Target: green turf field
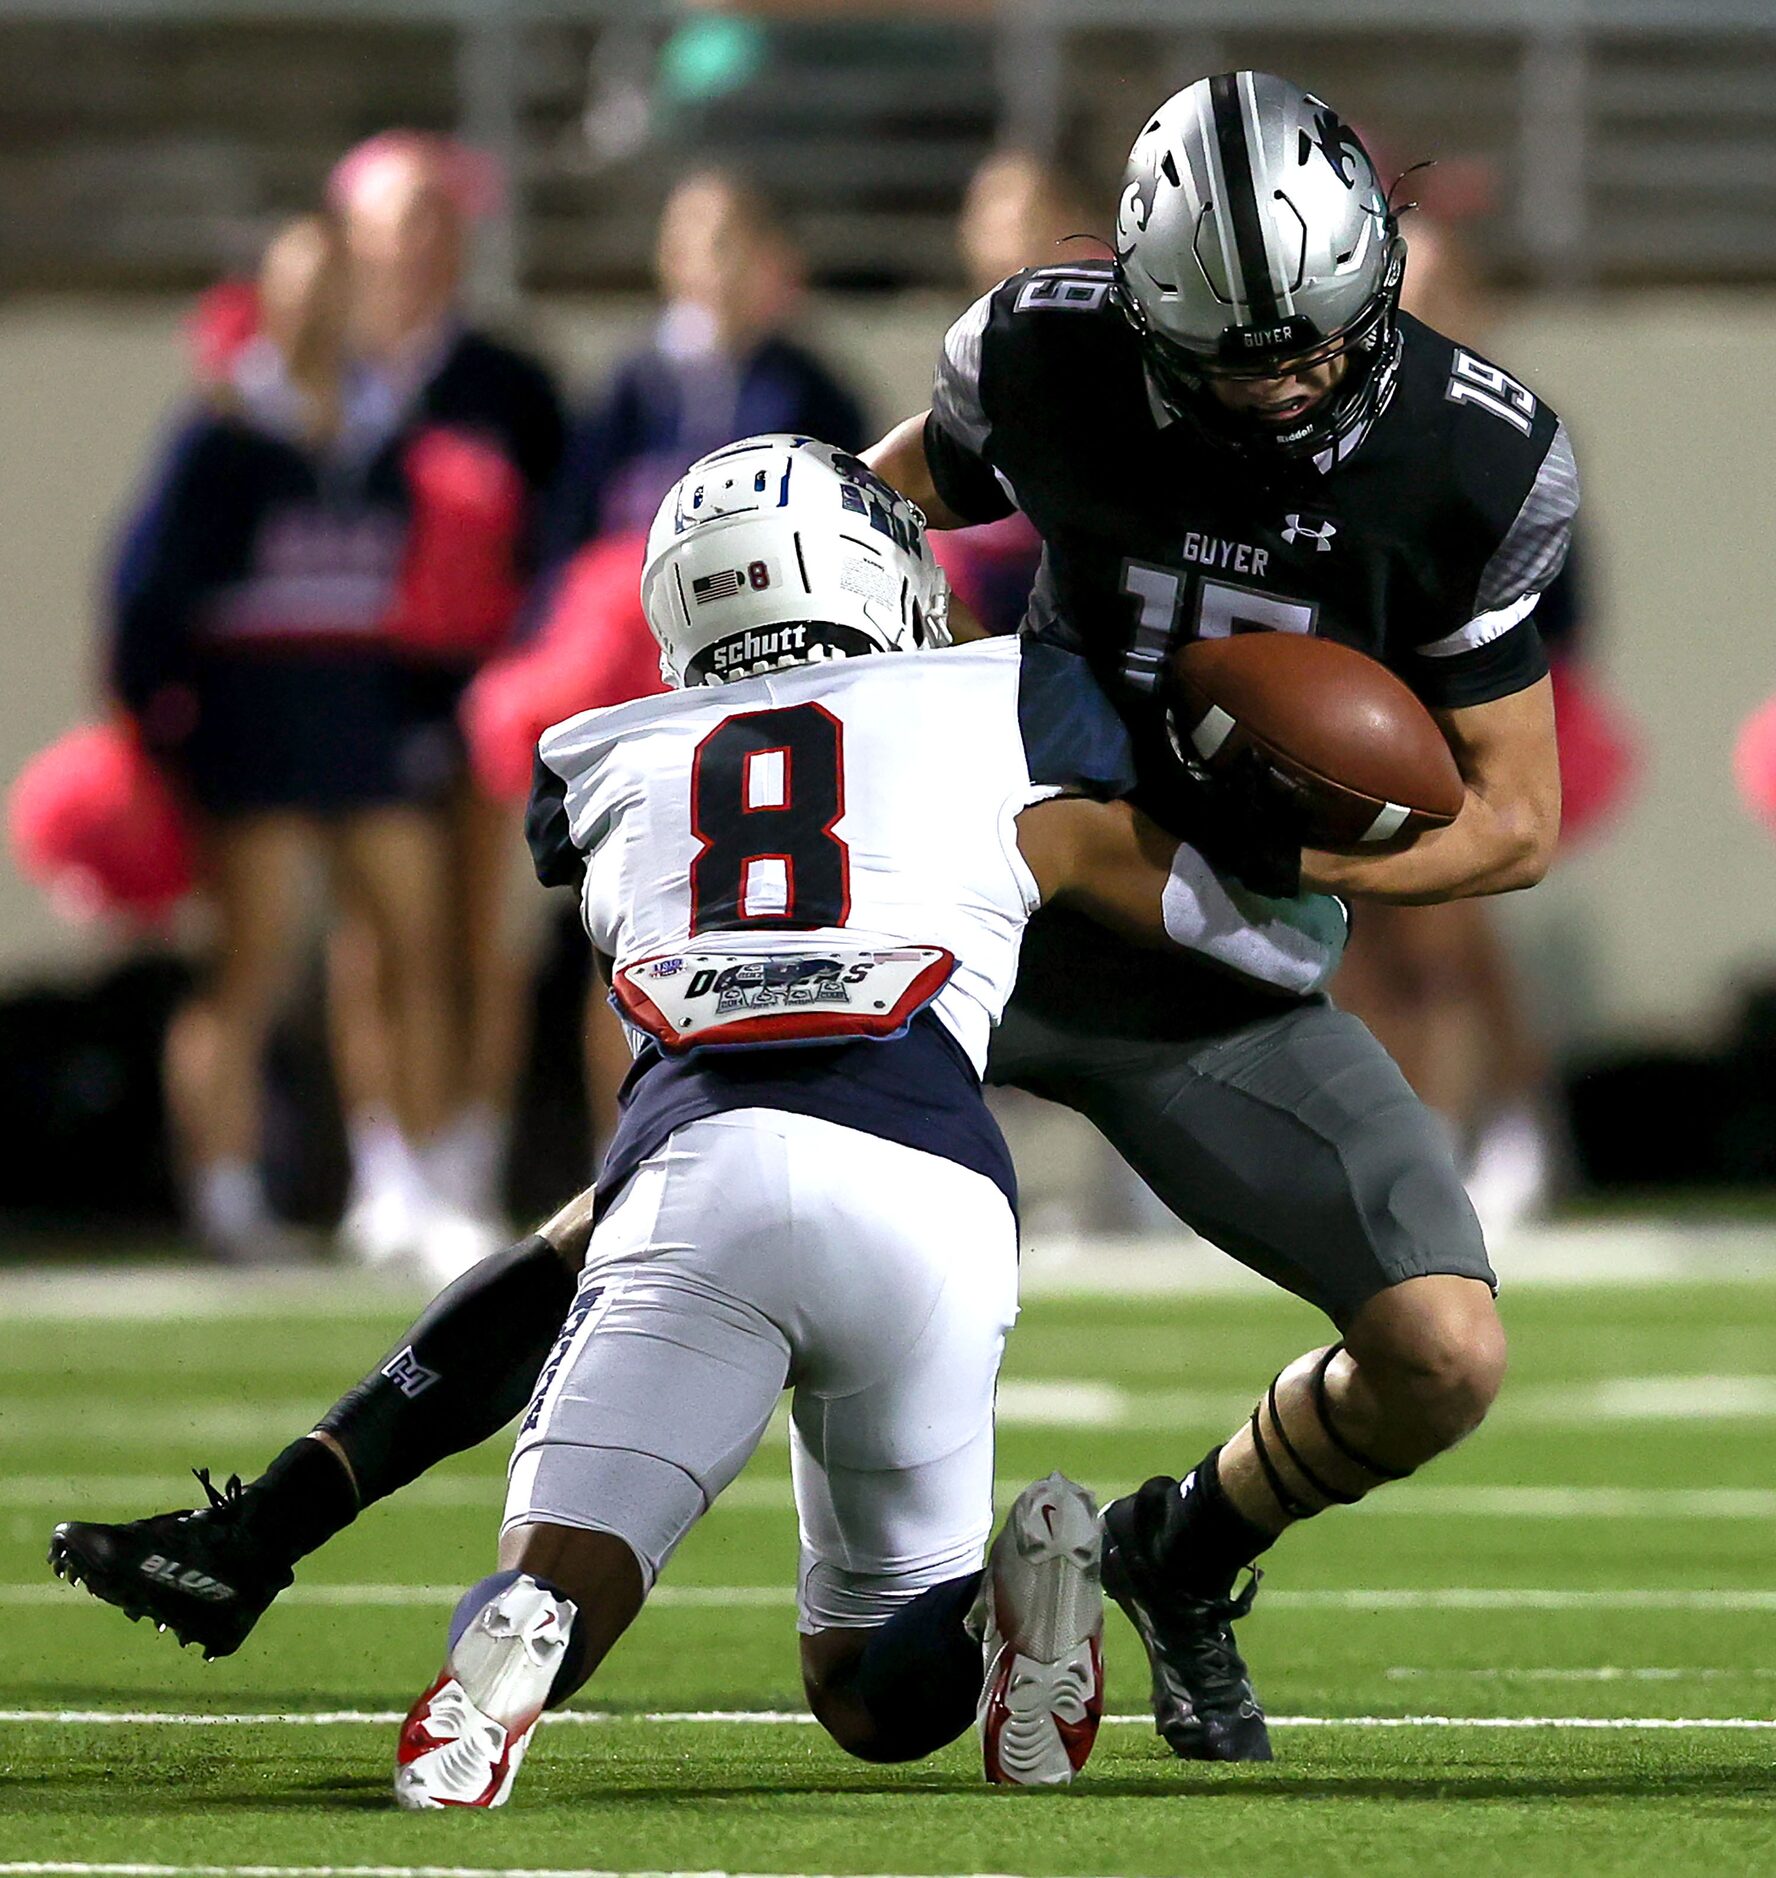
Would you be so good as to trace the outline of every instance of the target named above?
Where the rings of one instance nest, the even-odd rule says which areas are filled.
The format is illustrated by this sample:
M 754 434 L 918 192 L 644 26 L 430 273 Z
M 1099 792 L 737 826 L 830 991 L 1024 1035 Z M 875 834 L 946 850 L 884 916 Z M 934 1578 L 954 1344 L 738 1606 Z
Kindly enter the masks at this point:
M 786 1448 L 774 1439 L 671 1567 L 660 1595 L 565 1721 L 545 1729 L 505 1812 L 400 1816 L 387 1801 L 392 1721 L 435 1670 L 447 1602 L 489 1567 L 503 1453 L 495 1443 L 373 1514 L 315 1561 L 238 1657 L 209 1666 L 46 1575 L 48 1526 L 64 1513 L 124 1517 L 186 1501 L 188 1464 L 254 1469 L 366 1365 L 405 1317 L 400 1303 L 344 1285 L 262 1300 L 234 1293 L 224 1313 L 190 1322 L 157 1293 L 76 1282 L 0 1298 L 0 1874 L 263 1868 L 592 1872 L 1229 1874 L 1229 1878 L 1404 1874 L 1766 1873 L 1776 1864 L 1776 1270 L 1768 1281 L 1520 1290 L 1506 1299 L 1515 1367 L 1495 1420 L 1459 1455 L 1359 1511 L 1329 1516 L 1282 1543 L 1243 1641 L 1278 1729 L 1274 1766 L 1212 1769 L 1173 1762 L 1141 1720 L 1145 1665 L 1114 1611 L 1107 1646 L 1111 1724 L 1083 1781 L 1065 1793 L 994 1793 L 980 1787 L 971 1741 L 911 1769 L 865 1768 L 799 1721 Z M 1319 1335 L 1311 1313 L 1281 1296 L 1036 1297 L 1014 1339 L 1002 1400 L 1001 1497 L 1054 1466 L 1107 1491 L 1191 1462 L 1280 1363 Z

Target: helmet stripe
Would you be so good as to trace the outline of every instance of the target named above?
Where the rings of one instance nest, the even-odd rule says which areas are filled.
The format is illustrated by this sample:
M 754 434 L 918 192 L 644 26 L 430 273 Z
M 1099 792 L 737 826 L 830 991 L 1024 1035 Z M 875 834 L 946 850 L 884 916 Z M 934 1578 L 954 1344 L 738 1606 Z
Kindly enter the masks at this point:
M 1291 319 L 1296 313 L 1294 289 L 1284 251 L 1278 243 L 1274 216 L 1266 217 L 1260 209 L 1261 232 L 1265 247 L 1267 265 L 1266 278 L 1274 283 L 1278 295 L 1280 315 Z M 1262 154 L 1264 147 L 1256 89 L 1257 74 L 1247 69 L 1238 74 L 1239 89 L 1246 130 L 1247 149 Z M 1256 183 L 1253 200 L 1258 200 Z
M 1232 239 L 1230 218 L 1223 209 L 1229 190 L 1222 170 L 1209 85 L 1200 83 L 1190 89 L 1197 115 L 1197 135 L 1186 144 L 1189 155 L 1201 154 L 1204 170 L 1202 202 L 1193 206 L 1193 229 L 1204 205 L 1211 207 L 1222 269 L 1232 301 L 1232 319 L 1241 324 L 1250 316 L 1240 264 Z
M 1216 143 L 1224 184 L 1223 205 L 1232 227 L 1242 285 L 1237 294 L 1247 305 L 1250 323 L 1260 326 L 1275 326 L 1282 317 L 1259 210 L 1245 116 L 1241 108 L 1237 74 L 1221 74 L 1209 80 Z

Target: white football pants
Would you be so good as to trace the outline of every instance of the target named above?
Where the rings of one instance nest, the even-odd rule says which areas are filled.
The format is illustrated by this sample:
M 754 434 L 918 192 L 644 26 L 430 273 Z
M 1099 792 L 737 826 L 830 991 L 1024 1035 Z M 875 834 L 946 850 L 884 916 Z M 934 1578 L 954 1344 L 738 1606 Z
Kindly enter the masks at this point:
M 505 1526 L 541 1522 L 614 1533 L 635 1551 L 649 1588 L 683 1536 L 740 1471 L 763 1437 L 782 1389 L 792 1389 L 792 1478 L 800 1527 L 799 1620 L 802 1630 L 877 1625 L 924 1590 L 981 1566 L 992 1519 L 994 1389 L 1005 1336 L 1016 1315 L 1016 1225 L 1010 1205 L 993 1181 L 952 1161 L 819 1119 L 766 1108 L 728 1112 L 683 1126 L 639 1168 L 594 1233 L 576 1300 L 523 1422 L 512 1459 Z

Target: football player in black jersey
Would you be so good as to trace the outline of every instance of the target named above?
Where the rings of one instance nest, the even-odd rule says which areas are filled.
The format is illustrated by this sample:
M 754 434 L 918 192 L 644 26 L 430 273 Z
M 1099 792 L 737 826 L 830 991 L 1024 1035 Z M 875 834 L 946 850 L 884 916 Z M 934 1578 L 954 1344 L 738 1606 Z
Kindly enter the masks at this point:
M 1545 870 L 1558 830 L 1558 782 L 1546 670 L 1530 614 L 1564 557 L 1578 486 L 1564 426 L 1519 380 L 1398 313 L 1405 250 L 1383 187 L 1358 139 L 1329 108 L 1277 78 L 1245 71 L 1197 82 L 1159 108 L 1136 143 L 1119 210 L 1115 260 L 1018 274 L 976 303 L 946 338 L 931 411 L 898 427 L 871 454 L 875 467 L 943 527 L 1025 511 L 1046 544 L 1025 630 L 1078 655 L 1082 681 L 1105 685 L 1149 753 L 1150 806 L 1254 878 L 1406 902 L 1527 887 Z M 1105 1579 L 1148 1649 L 1158 1730 L 1183 1758 L 1269 1759 L 1268 1730 L 1230 1629 L 1253 1595 L 1235 1583 L 1287 1526 L 1410 1473 L 1476 1427 L 1500 1386 L 1505 1354 L 1484 1244 L 1442 1131 L 1366 1028 L 1319 997 L 1283 1002 L 1189 965 L 1144 955 L 1054 909 L 1030 923 L 1017 995 L 995 1040 L 988 1073 L 1088 1116 L 1172 1211 L 1238 1259 L 1323 1308 L 1340 1338 L 1286 1367 L 1244 1425 L 1179 1479 L 1161 1475 L 1106 1510 Z M 581 1234 L 557 1223 L 471 1271 L 433 1304 L 394 1354 L 244 1492 L 182 1519 L 59 1529 L 57 1554 L 105 1595 L 166 1620 L 220 1654 L 237 1647 L 302 1555 L 437 1460 L 491 1434 L 521 1407 L 570 1298 Z M 1401 673 L 1443 726 L 1469 791 L 1455 823 L 1385 854 L 1303 853 L 1257 775 L 1239 795 L 1184 796 L 1164 735 L 1163 670 L 1177 642 L 1244 630 L 1314 631 L 1355 644 Z M 204 1580 L 191 1595 L 124 1567 L 151 1541 Z
M 1398 311 L 1406 254 L 1384 186 L 1357 137 L 1329 107 L 1275 77 L 1245 71 L 1199 81 L 1159 108 L 1134 146 L 1119 207 L 1113 260 L 1028 270 L 983 296 L 946 337 L 931 410 L 892 431 L 870 460 L 939 526 L 984 522 L 1021 508 L 1046 545 L 1024 630 L 1076 651 L 1153 752 L 1154 803 L 1174 797 L 1162 733 L 1167 658 L 1184 639 L 1257 629 L 1322 633 L 1379 658 L 1408 683 L 1443 728 L 1468 790 L 1452 825 L 1385 854 L 1303 853 L 1255 783 L 1241 802 L 1176 802 L 1223 864 L 1357 896 L 1417 903 L 1527 887 L 1545 871 L 1558 832 L 1559 792 L 1547 668 L 1530 615 L 1565 557 L 1578 486 L 1565 426 L 1519 380 Z M 1476 1427 L 1500 1386 L 1505 1352 L 1482 1238 L 1437 1125 L 1363 1026 L 1316 999 L 1280 1013 L 1085 934 L 1063 913 L 1032 922 L 1016 997 L 994 1046 L 989 1075 L 1064 1102 L 1091 1118 L 1172 1210 L 1239 1259 L 1324 1307 L 1342 1339 L 1285 1368 L 1244 1426 L 1179 1481 L 1161 1476 L 1106 1510 L 1105 1579 L 1147 1644 L 1159 1731 L 1185 1757 L 1268 1758 L 1265 1724 L 1229 1632 L 1237 1574 L 1289 1525 L 1409 1473 Z

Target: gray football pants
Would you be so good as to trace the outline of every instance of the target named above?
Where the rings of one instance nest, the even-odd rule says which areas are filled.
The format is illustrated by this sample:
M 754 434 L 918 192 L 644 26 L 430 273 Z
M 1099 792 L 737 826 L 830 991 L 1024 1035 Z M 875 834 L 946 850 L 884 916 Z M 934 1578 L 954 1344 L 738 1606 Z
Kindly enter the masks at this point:
M 1206 1039 L 1167 1042 L 1095 1037 L 1056 1023 L 1014 999 L 993 1039 L 986 1079 L 1058 1102 L 1090 1120 L 1156 1196 L 1180 1219 L 1247 1266 L 1320 1307 L 1342 1328 L 1374 1294 L 1414 1276 L 1457 1273 L 1496 1286 L 1479 1225 L 1460 1181 L 1446 1133 L 1361 1021 L 1317 998 Z

